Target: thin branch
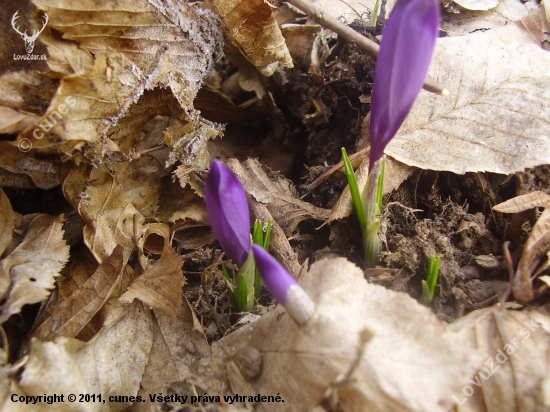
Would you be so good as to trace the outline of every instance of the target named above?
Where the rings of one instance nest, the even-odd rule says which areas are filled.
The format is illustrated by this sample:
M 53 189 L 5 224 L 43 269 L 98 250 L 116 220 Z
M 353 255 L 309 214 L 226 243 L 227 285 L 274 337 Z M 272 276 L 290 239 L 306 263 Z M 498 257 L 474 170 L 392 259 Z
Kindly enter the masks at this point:
M 376 57 L 379 51 L 379 45 L 339 21 L 331 16 L 326 14 L 319 8 L 307 0 L 285 0 L 290 4 L 299 9 L 321 25 L 333 31 L 348 41 L 356 44 L 364 51 Z M 423 87 L 426 91 L 445 96 L 449 94 L 449 91 L 430 78 L 427 78 Z

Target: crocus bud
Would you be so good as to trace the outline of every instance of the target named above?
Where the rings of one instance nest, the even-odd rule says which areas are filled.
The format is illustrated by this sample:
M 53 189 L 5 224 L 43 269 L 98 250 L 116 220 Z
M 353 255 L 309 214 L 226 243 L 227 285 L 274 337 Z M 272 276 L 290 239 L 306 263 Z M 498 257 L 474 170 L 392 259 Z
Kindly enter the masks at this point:
M 439 10 L 437 0 L 398 0 L 387 22 L 382 34 L 382 39 L 376 65 L 371 107 L 370 130 L 371 140 L 370 169 L 382 155 L 386 146 L 395 135 L 408 114 L 424 83 L 433 53 L 438 32 L 439 20 Z
M 279 262 L 260 246 L 254 244 L 252 247 L 256 264 L 265 286 L 268 290 L 276 299 L 280 303 L 285 307 L 288 314 L 298 325 L 303 325 L 308 321 L 315 311 L 315 305 L 308 295 L 298 284 L 291 274 L 286 271 Z
M 251 242 L 250 237 L 250 217 L 247 199 L 243 188 L 237 177 L 222 163 L 217 160 L 213 160 L 205 185 L 206 207 L 212 230 L 226 255 L 238 265 L 243 265 L 250 251 Z

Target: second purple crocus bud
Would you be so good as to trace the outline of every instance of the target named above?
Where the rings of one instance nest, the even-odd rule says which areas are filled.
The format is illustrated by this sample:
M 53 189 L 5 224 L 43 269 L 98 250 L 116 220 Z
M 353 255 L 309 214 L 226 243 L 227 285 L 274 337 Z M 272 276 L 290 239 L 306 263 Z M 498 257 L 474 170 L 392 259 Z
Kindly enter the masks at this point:
M 260 246 L 254 244 L 252 247 L 256 265 L 266 288 L 285 308 L 290 317 L 299 325 L 305 324 L 311 317 L 315 311 L 315 305 L 307 294 L 290 274 L 283 268 L 281 264 L 264 249 Z
M 373 168 L 375 162 L 382 157 L 385 148 L 389 142 L 395 135 L 407 116 L 415 101 L 424 83 L 435 46 L 438 34 L 439 20 L 439 9 L 437 0 L 398 0 L 384 28 L 375 71 L 375 78 L 372 96 L 370 125 L 371 143 L 370 164 L 369 171 Z
M 226 255 L 239 266 L 243 265 L 249 255 L 251 246 L 250 231 L 250 215 L 247 198 L 243 188 L 236 176 L 222 163 L 217 160 L 213 160 L 205 185 L 206 207 L 212 229 Z

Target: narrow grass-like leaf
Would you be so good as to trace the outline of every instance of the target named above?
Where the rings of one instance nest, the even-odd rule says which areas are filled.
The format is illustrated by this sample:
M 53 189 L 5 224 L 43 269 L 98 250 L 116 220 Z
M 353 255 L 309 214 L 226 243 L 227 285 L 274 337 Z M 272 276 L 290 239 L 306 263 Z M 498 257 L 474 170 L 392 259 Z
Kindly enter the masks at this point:
M 238 305 L 238 304 L 235 293 L 233 284 L 232 279 L 229 274 L 225 265 L 226 264 L 222 264 L 221 267 L 222 273 L 226 282 L 226 286 L 227 292 L 230 298 L 231 303 L 234 308 L 237 309 Z
M 236 293 L 237 308 L 238 313 L 244 311 L 247 304 L 247 298 L 248 292 L 247 283 L 244 275 L 240 273 Z
M 265 233 L 263 246 L 265 250 L 268 250 L 269 248 L 271 235 L 272 229 L 272 219 L 268 220 L 266 231 Z
M 371 19 L 370 26 L 372 27 L 376 27 L 377 22 L 378 18 L 380 12 L 381 0 L 377 0 L 373 9 Z
M 384 182 L 385 170 L 386 160 L 384 156 L 382 159 L 381 172 L 378 181 L 376 200 L 377 205 L 380 212 L 384 209 L 382 207 L 383 195 L 383 190 Z
M 439 272 L 441 257 L 437 256 L 432 256 L 429 263 L 427 279 L 422 281 L 422 301 L 429 306 L 432 302 L 435 294 L 435 290 L 439 276 Z
M 346 151 L 345 148 L 342 148 L 342 156 L 345 168 L 345 171 L 348 182 L 353 204 L 357 217 L 359 224 L 361 232 L 363 234 L 367 226 L 367 222 L 365 213 L 358 186 L 357 180 L 352 166 Z
M 262 228 L 262 224 L 260 221 L 256 220 L 254 223 L 253 228 L 253 236 L 252 234 L 253 243 L 261 245 L 263 245 L 263 240 L 264 234 Z

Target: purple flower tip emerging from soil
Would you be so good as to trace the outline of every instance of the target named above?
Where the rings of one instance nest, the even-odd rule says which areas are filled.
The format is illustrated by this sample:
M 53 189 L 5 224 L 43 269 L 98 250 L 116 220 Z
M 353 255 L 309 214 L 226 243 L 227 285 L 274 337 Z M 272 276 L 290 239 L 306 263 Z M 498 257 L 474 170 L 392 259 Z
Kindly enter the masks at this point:
M 299 325 L 305 324 L 313 314 L 315 310 L 315 305 L 311 299 L 290 274 L 283 268 L 281 264 L 259 245 L 253 245 L 254 260 L 264 284 L 269 291 L 276 299 L 280 303 L 285 307 L 290 317 Z
M 249 253 L 251 244 L 250 235 L 250 217 L 247 199 L 243 188 L 237 177 L 222 163 L 217 160 L 213 160 L 205 185 L 206 207 L 212 229 L 226 255 L 238 265 L 244 264 Z
M 437 0 L 398 0 L 387 22 L 382 34 L 382 40 L 377 60 L 372 98 L 370 126 L 371 142 L 370 169 L 372 169 L 374 162 L 381 158 L 386 146 L 395 135 L 408 114 L 422 87 L 426 77 L 438 33 L 439 19 L 439 10 Z

